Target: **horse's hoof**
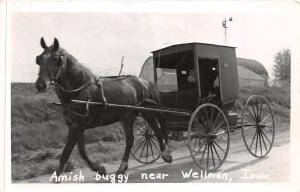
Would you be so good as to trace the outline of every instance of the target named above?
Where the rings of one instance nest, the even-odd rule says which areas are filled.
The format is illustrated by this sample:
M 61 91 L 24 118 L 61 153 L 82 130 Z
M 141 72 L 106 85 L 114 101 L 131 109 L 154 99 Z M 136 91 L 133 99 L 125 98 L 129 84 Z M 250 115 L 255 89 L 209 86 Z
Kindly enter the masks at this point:
M 62 181 L 57 181 L 53 180 L 55 181 L 51 181 L 51 183 L 56 184 L 60 184 L 61 182 Z
M 95 163 L 94 163 L 92 167 L 91 167 L 93 171 L 99 172 L 97 173 L 100 175 L 107 175 L 106 168 L 104 166 L 100 165 L 101 164 L 97 162 Z
M 127 169 L 128 171 L 128 166 L 127 165 L 123 167 L 123 168 L 124 169 L 120 168 L 116 171 L 115 175 L 122 175 L 126 174 Z
M 121 175 L 122 175 L 126 174 L 126 171 L 124 170 L 117 170 L 115 174 L 116 176 Z
M 97 170 L 98 174 L 103 175 L 107 175 L 106 168 L 103 166 L 99 165 L 97 168 Z
M 170 163 L 172 163 L 172 156 L 170 155 L 163 156 L 162 154 L 162 158 L 165 162 Z

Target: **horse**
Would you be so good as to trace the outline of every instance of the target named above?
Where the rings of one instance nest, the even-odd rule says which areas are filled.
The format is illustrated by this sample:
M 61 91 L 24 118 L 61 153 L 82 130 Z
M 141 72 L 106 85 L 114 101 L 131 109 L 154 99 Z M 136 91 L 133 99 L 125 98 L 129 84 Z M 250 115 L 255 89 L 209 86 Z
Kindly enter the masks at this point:
M 116 104 L 137 106 L 160 105 L 160 95 L 158 90 L 154 84 L 134 76 L 98 77 L 82 64 L 78 62 L 76 58 L 60 47 L 58 39 L 54 38 L 54 43 L 48 47 L 42 37 L 40 41 L 43 52 L 36 57 L 36 62 L 39 66 L 39 73 L 35 85 L 38 92 L 46 92 L 54 84 L 56 93 L 62 104 L 64 111 L 64 118 L 68 127 L 68 133 L 67 140 L 61 155 L 58 168 L 55 174 L 60 175 L 74 147 L 77 143 L 80 155 L 91 169 L 93 171 L 106 175 L 106 170 L 100 161 L 92 162 L 88 156 L 85 148 L 84 139 L 84 131 L 88 129 L 111 124 L 119 121 L 123 125 L 126 141 L 126 145 L 122 160 L 118 169 L 115 174 L 125 174 L 128 168 L 128 162 L 130 151 L 134 141 L 133 128 L 132 123 L 140 112 L 144 118 L 149 124 L 153 130 L 159 142 L 162 159 L 168 163 L 172 163 L 172 157 L 167 146 L 168 143 L 165 123 L 162 117 L 158 112 L 130 110 L 121 108 L 113 108 L 107 107 L 107 102 Z M 72 100 L 79 100 L 86 101 L 88 104 L 80 104 L 72 102 Z M 88 102 L 101 102 L 104 105 L 89 105 Z M 158 121 L 161 127 L 158 126 Z

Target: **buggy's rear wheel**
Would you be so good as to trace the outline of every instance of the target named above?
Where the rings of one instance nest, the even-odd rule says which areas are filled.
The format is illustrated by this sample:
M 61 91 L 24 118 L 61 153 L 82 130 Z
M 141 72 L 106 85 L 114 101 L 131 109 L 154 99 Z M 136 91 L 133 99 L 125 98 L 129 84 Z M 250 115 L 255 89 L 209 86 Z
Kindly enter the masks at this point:
M 159 143 L 154 132 L 146 120 L 140 116 L 139 115 L 135 121 L 134 121 L 133 125 L 134 143 L 131 150 L 131 154 L 135 160 L 136 160 L 141 163 L 145 164 L 149 164 L 155 162 L 160 156 L 160 152 Z
M 275 132 L 275 125 L 273 113 L 269 103 L 263 96 L 255 95 L 249 97 L 245 105 L 242 115 L 242 120 L 241 124 L 243 140 L 248 151 L 254 156 L 258 158 L 265 157 L 270 151 L 272 147 L 274 142 Z
M 213 104 L 207 103 L 199 106 L 193 113 L 188 126 L 188 146 L 193 160 L 197 166 L 203 170 L 209 171 L 213 171 L 221 167 L 227 157 L 229 149 L 230 142 L 230 138 L 229 127 L 226 117 L 221 109 Z

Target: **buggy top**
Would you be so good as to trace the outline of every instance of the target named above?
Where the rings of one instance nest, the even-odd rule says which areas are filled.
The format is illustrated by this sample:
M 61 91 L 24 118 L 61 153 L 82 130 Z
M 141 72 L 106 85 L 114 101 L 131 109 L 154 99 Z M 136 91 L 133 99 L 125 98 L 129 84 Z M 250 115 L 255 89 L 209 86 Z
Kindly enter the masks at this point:
M 182 108 L 193 110 L 196 107 L 200 100 L 208 96 L 212 91 L 218 98 L 221 106 L 225 108 L 231 108 L 236 100 L 238 99 L 238 93 L 239 87 L 238 82 L 237 65 L 235 47 L 226 46 L 193 42 L 193 43 L 178 44 L 163 48 L 152 52 L 153 56 L 154 80 L 162 92 L 165 92 L 168 97 L 167 101 L 173 102 L 167 106 L 171 107 Z M 162 75 L 164 71 L 170 76 L 174 76 L 165 81 Z M 177 100 L 176 105 L 174 105 L 174 94 L 176 94 Z M 217 87 L 213 85 L 217 83 Z M 173 100 L 169 98 L 173 96 Z

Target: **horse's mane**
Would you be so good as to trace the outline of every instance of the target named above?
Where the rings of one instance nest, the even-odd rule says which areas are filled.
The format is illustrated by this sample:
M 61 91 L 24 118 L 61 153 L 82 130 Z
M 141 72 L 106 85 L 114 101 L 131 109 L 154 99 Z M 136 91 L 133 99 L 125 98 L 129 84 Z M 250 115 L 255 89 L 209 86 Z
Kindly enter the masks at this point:
M 83 63 L 78 62 L 78 60 L 72 55 L 65 50 L 66 49 L 60 48 L 60 54 L 67 57 L 68 58 L 70 63 L 75 67 L 78 67 L 79 72 L 80 71 L 87 72 L 85 73 L 92 77 L 96 77 L 94 73 L 89 69 L 82 64 Z

